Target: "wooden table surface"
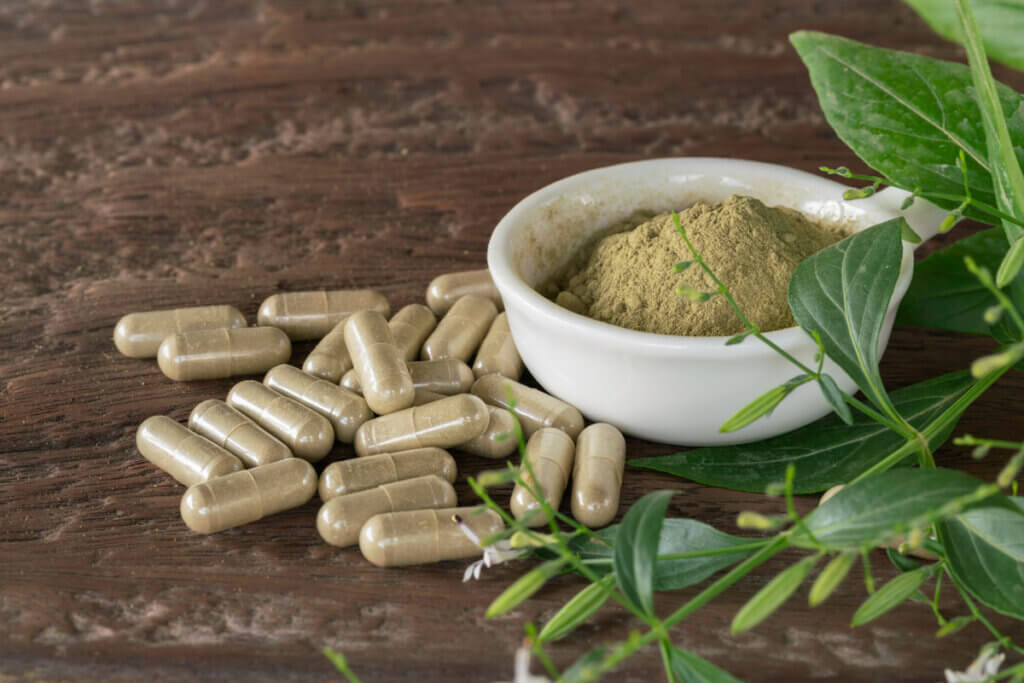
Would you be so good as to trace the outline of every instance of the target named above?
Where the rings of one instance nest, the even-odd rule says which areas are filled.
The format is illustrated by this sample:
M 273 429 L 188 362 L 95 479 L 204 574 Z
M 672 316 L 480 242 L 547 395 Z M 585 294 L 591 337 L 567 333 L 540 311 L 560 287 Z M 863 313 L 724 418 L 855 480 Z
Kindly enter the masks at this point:
M 889 2 L 743 1 L 402 3 L 248 1 L 50 3 L 16 0 L 0 4 L 0 594 L 0 680 L 332 680 L 332 667 L 318 652 L 327 644 L 345 653 L 363 680 L 507 681 L 526 620 L 545 620 L 582 585 L 564 576 L 507 617 L 484 621 L 483 609 L 526 565 L 499 567 L 472 584 L 461 584 L 463 562 L 392 571 L 370 567 L 356 550 L 325 546 L 314 529 L 315 502 L 255 524 L 207 537 L 190 534 L 177 515 L 182 488 L 143 459 L 133 446 L 136 426 L 152 413 L 184 420 L 196 402 L 225 395 L 233 380 L 177 384 L 163 378 L 154 362 L 122 357 L 111 343 L 112 326 L 126 312 L 216 302 L 235 304 L 253 321 L 259 301 L 275 291 L 372 286 L 387 294 L 394 308 L 422 299 L 427 281 L 442 272 L 482 267 L 490 229 L 518 199 L 557 178 L 610 163 L 677 155 L 740 157 L 805 168 L 858 163 L 825 124 L 804 69 L 786 40 L 791 30 L 815 28 L 935 56 L 960 58 L 902 4 Z M 978 625 L 939 642 L 928 608 L 910 603 L 866 627 L 851 629 L 848 621 L 865 594 L 858 572 L 823 608 L 811 610 L 804 593 L 748 635 L 730 636 L 727 626 L 738 607 L 793 557 L 785 555 L 743 581 L 675 631 L 678 642 L 744 678 L 936 681 L 945 665 L 965 668 L 989 635 Z M 884 378 L 893 388 L 965 366 L 991 342 L 943 333 L 897 328 L 884 363 Z M 736 513 L 747 508 L 774 512 L 778 502 L 630 470 L 624 488 L 624 507 L 654 488 L 678 488 L 670 514 L 694 517 L 731 532 Z M 1019 440 L 1024 387 L 1019 372 L 990 391 L 963 419 L 963 431 Z M 610 607 L 552 651 L 561 666 L 601 642 L 620 640 L 640 625 Z M 625 664 L 610 680 L 644 681 L 660 678 L 658 652 L 649 649 Z M 988 477 L 996 465 L 972 463 L 963 450 L 946 446 L 939 460 Z M 465 456 L 460 464 L 459 500 L 473 500 L 463 480 L 491 463 Z M 670 447 L 630 439 L 630 458 L 671 453 Z M 694 592 L 659 595 L 658 608 L 667 612 Z M 310 344 L 297 344 L 292 362 L 300 363 Z M 955 600 L 946 599 L 950 615 L 964 613 Z M 351 455 L 339 444 L 330 460 Z M 1024 79 L 997 71 L 1021 88 Z M 1018 637 L 1020 626 L 997 620 Z

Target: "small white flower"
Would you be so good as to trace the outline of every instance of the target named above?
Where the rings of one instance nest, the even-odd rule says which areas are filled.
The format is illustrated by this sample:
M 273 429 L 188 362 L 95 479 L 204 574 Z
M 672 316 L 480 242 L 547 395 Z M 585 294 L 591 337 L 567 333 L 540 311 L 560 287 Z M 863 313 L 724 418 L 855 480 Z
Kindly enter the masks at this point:
M 524 644 L 516 650 L 514 661 L 514 680 L 510 683 L 551 683 L 550 679 L 545 676 L 535 676 L 530 673 L 531 655 L 530 648 Z
M 966 671 L 960 672 L 945 669 L 946 683 L 984 683 L 997 673 L 1005 658 L 1004 654 L 998 652 L 998 648 L 990 645 L 983 648 L 978 656 L 970 665 Z
M 483 552 L 483 558 L 469 565 L 464 573 L 463 582 L 468 582 L 470 578 L 479 579 L 483 568 L 488 568 L 513 559 L 517 559 L 527 554 L 527 550 L 513 548 L 509 540 L 500 540 L 486 547 L 481 546 L 481 540 L 478 536 L 457 514 L 452 517 L 461 530 L 473 543 L 482 548 Z

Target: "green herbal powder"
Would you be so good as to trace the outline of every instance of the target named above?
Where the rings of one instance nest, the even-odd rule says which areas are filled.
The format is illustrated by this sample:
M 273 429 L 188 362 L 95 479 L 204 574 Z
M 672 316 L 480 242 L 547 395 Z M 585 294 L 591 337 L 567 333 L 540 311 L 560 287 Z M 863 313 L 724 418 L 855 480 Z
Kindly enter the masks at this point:
M 668 213 L 653 217 L 627 231 L 607 235 L 581 251 L 555 283 L 559 292 L 556 300 L 560 305 L 592 318 L 634 330 L 673 335 L 698 336 L 725 336 L 743 332 L 744 326 L 724 296 L 716 296 L 698 304 L 676 294 L 676 286 L 682 282 L 702 291 L 715 291 L 715 285 L 696 263 L 680 274 L 674 272 L 675 264 L 693 257 Z M 839 230 L 819 226 L 792 209 L 768 206 L 751 197 L 733 196 L 717 205 L 700 202 L 680 213 L 681 223 L 699 254 L 731 292 L 749 319 L 765 332 L 795 325 L 787 303 L 787 290 L 790 277 L 801 260 L 846 236 Z

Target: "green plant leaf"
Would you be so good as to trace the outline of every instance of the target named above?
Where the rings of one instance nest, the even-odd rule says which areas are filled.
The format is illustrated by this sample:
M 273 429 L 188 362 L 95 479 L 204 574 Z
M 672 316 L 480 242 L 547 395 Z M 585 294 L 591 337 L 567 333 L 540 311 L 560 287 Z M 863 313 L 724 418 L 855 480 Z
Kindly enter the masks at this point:
M 730 627 L 731 633 L 738 633 L 753 628 L 779 608 L 799 587 L 811 570 L 818 557 L 817 555 L 807 557 L 782 571 L 752 597 L 748 602 L 743 605 L 734 617 Z
M 790 281 L 788 301 L 797 323 L 805 330 L 818 333 L 828 356 L 842 368 L 879 408 L 891 405 L 879 373 L 879 338 L 890 300 L 899 276 L 902 257 L 901 224 L 905 221 L 901 218 L 875 225 L 840 241 L 807 258 L 798 265 Z
M 852 425 L 848 427 L 834 414 L 792 432 L 759 442 L 732 446 L 701 448 L 664 456 L 628 460 L 630 466 L 656 470 L 708 485 L 763 494 L 769 485 L 784 480 L 787 466 L 793 464 L 796 468 L 794 491 L 798 494 L 816 493 L 850 480 L 881 460 L 904 443 L 904 438 L 858 412 L 854 414 Z M 922 429 L 956 401 L 974 382 L 969 372 L 955 372 L 894 391 L 891 396 L 897 411 L 917 429 Z M 936 449 L 947 439 L 953 426 L 931 441 L 931 448 Z
M 969 256 L 980 266 L 994 273 L 999 268 L 1007 249 L 1006 238 L 1000 229 L 994 228 L 979 232 L 934 252 L 916 264 L 911 285 L 901 304 L 897 317 L 897 324 L 950 330 L 960 332 L 994 336 L 1004 344 L 1017 340 L 1018 334 L 1006 316 L 994 326 L 988 325 L 983 318 L 985 310 L 995 303 L 994 296 L 965 268 L 964 259 Z M 1024 310 L 1024 273 L 1020 273 L 1008 286 L 1006 293 L 1020 310 Z
M 845 425 L 852 425 L 853 421 L 852 413 L 844 398 L 844 394 L 838 386 L 833 378 L 827 372 L 820 375 L 819 386 L 823 394 L 835 413 L 842 421 Z
M 867 623 L 893 609 L 907 600 L 933 575 L 934 570 L 931 566 L 922 568 L 901 574 L 888 582 L 864 601 L 854 614 L 851 625 L 856 627 Z
M 809 604 L 813 607 L 823 603 L 841 583 L 845 578 L 858 557 L 856 553 L 848 552 L 837 555 L 818 576 L 809 594 Z
M 1024 5 L 1005 0 L 971 0 L 985 49 L 992 58 L 1018 69 L 1024 69 L 1024 41 L 1020 40 L 1024 32 Z M 905 0 L 922 17 L 935 32 L 948 40 L 962 44 L 962 34 L 954 5 L 950 0 Z
M 611 596 L 614 585 L 614 577 L 611 573 L 597 581 L 589 584 L 568 602 L 545 624 L 538 637 L 539 642 L 547 642 L 559 639 L 573 631 L 601 608 Z
M 999 94 L 984 51 L 970 4 L 967 0 L 955 0 L 961 27 L 961 31 L 984 127 L 988 159 L 998 206 L 1003 211 L 1019 220 L 1024 219 L 1024 177 L 1013 146 Z M 1002 223 L 1009 243 L 1013 243 L 1024 233 L 1024 229 L 1015 223 L 1004 219 Z
M 960 148 L 967 153 L 967 177 L 972 196 L 988 205 L 996 205 L 985 136 L 969 70 L 966 66 L 913 54 L 869 46 L 851 40 L 818 32 L 800 31 L 789 37 L 805 64 L 827 120 L 842 140 L 866 163 L 902 186 L 928 188 L 929 192 L 963 195 L 963 175 L 955 163 Z M 1021 96 L 1009 87 L 997 84 L 996 91 L 1006 118 L 1011 143 L 1018 156 L 1024 155 L 1024 109 Z M 967 216 L 991 223 L 991 218 L 969 208 Z M 950 200 L 934 201 L 950 210 L 960 202 Z
M 712 663 L 688 651 L 672 646 L 669 650 L 670 667 L 678 683 L 740 683 L 740 681 Z
M 920 563 L 907 555 L 902 554 L 898 550 L 891 548 L 886 548 L 886 553 L 891 563 L 901 572 L 906 572 L 915 570 L 921 567 Z
M 734 536 L 692 519 L 670 518 L 664 521 L 658 546 L 658 556 L 705 551 L 720 551 L 736 545 L 749 544 L 752 539 Z M 716 572 L 746 558 L 751 552 L 744 550 L 739 550 L 735 552 L 683 559 L 658 561 L 653 582 L 655 591 L 676 590 L 700 583 Z M 597 531 L 598 541 L 585 541 L 573 547 L 583 559 L 611 559 L 613 554 L 612 547 L 619 533 L 619 524 Z M 604 565 L 595 564 L 590 568 L 599 573 L 610 570 Z
M 615 538 L 613 557 L 613 565 L 617 581 L 624 595 L 634 606 L 647 615 L 653 615 L 653 601 L 655 566 L 657 562 L 660 536 L 668 504 L 675 492 L 665 490 L 647 494 L 631 506 L 619 526 Z
M 586 679 L 590 680 L 597 678 L 596 674 L 605 655 L 606 649 L 603 645 L 587 652 L 575 661 L 568 669 L 564 671 L 559 679 L 560 683 L 574 683 Z
M 949 570 L 954 579 L 980 601 L 996 611 L 1024 620 L 1024 506 L 1023 499 L 1000 497 L 988 505 L 970 510 L 937 526 L 938 536 L 946 552 Z
M 897 533 L 904 532 L 910 523 L 937 514 L 950 500 L 973 492 L 984 483 L 962 472 L 942 468 L 922 470 L 905 468 L 884 471 L 845 487 L 805 517 L 803 526 L 795 530 L 791 539 L 794 545 L 811 548 L 819 547 L 805 533 L 804 528 L 814 536 L 818 543 L 830 550 L 849 549 L 880 545 Z

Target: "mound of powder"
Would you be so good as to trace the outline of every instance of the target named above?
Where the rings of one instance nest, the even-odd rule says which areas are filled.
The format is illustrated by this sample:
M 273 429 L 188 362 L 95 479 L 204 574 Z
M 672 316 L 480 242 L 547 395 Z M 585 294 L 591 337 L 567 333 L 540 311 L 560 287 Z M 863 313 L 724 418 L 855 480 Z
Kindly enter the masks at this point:
M 556 299 L 560 304 L 592 318 L 626 328 L 669 335 L 710 336 L 734 335 L 745 328 L 725 297 L 717 295 L 702 303 L 693 302 L 675 293 L 681 282 L 703 291 L 715 291 L 715 284 L 696 263 L 680 274 L 673 272 L 676 264 L 693 258 L 668 213 L 655 217 L 626 232 L 608 235 L 581 251 L 556 283 L 561 291 Z M 795 322 L 787 305 L 788 282 L 799 261 L 846 236 L 842 231 L 819 226 L 792 209 L 768 206 L 751 197 L 733 196 L 717 205 L 700 202 L 680 213 L 681 222 L 695 249 L 730 291 L 748 318 L 764 332 L 794 326 Z

